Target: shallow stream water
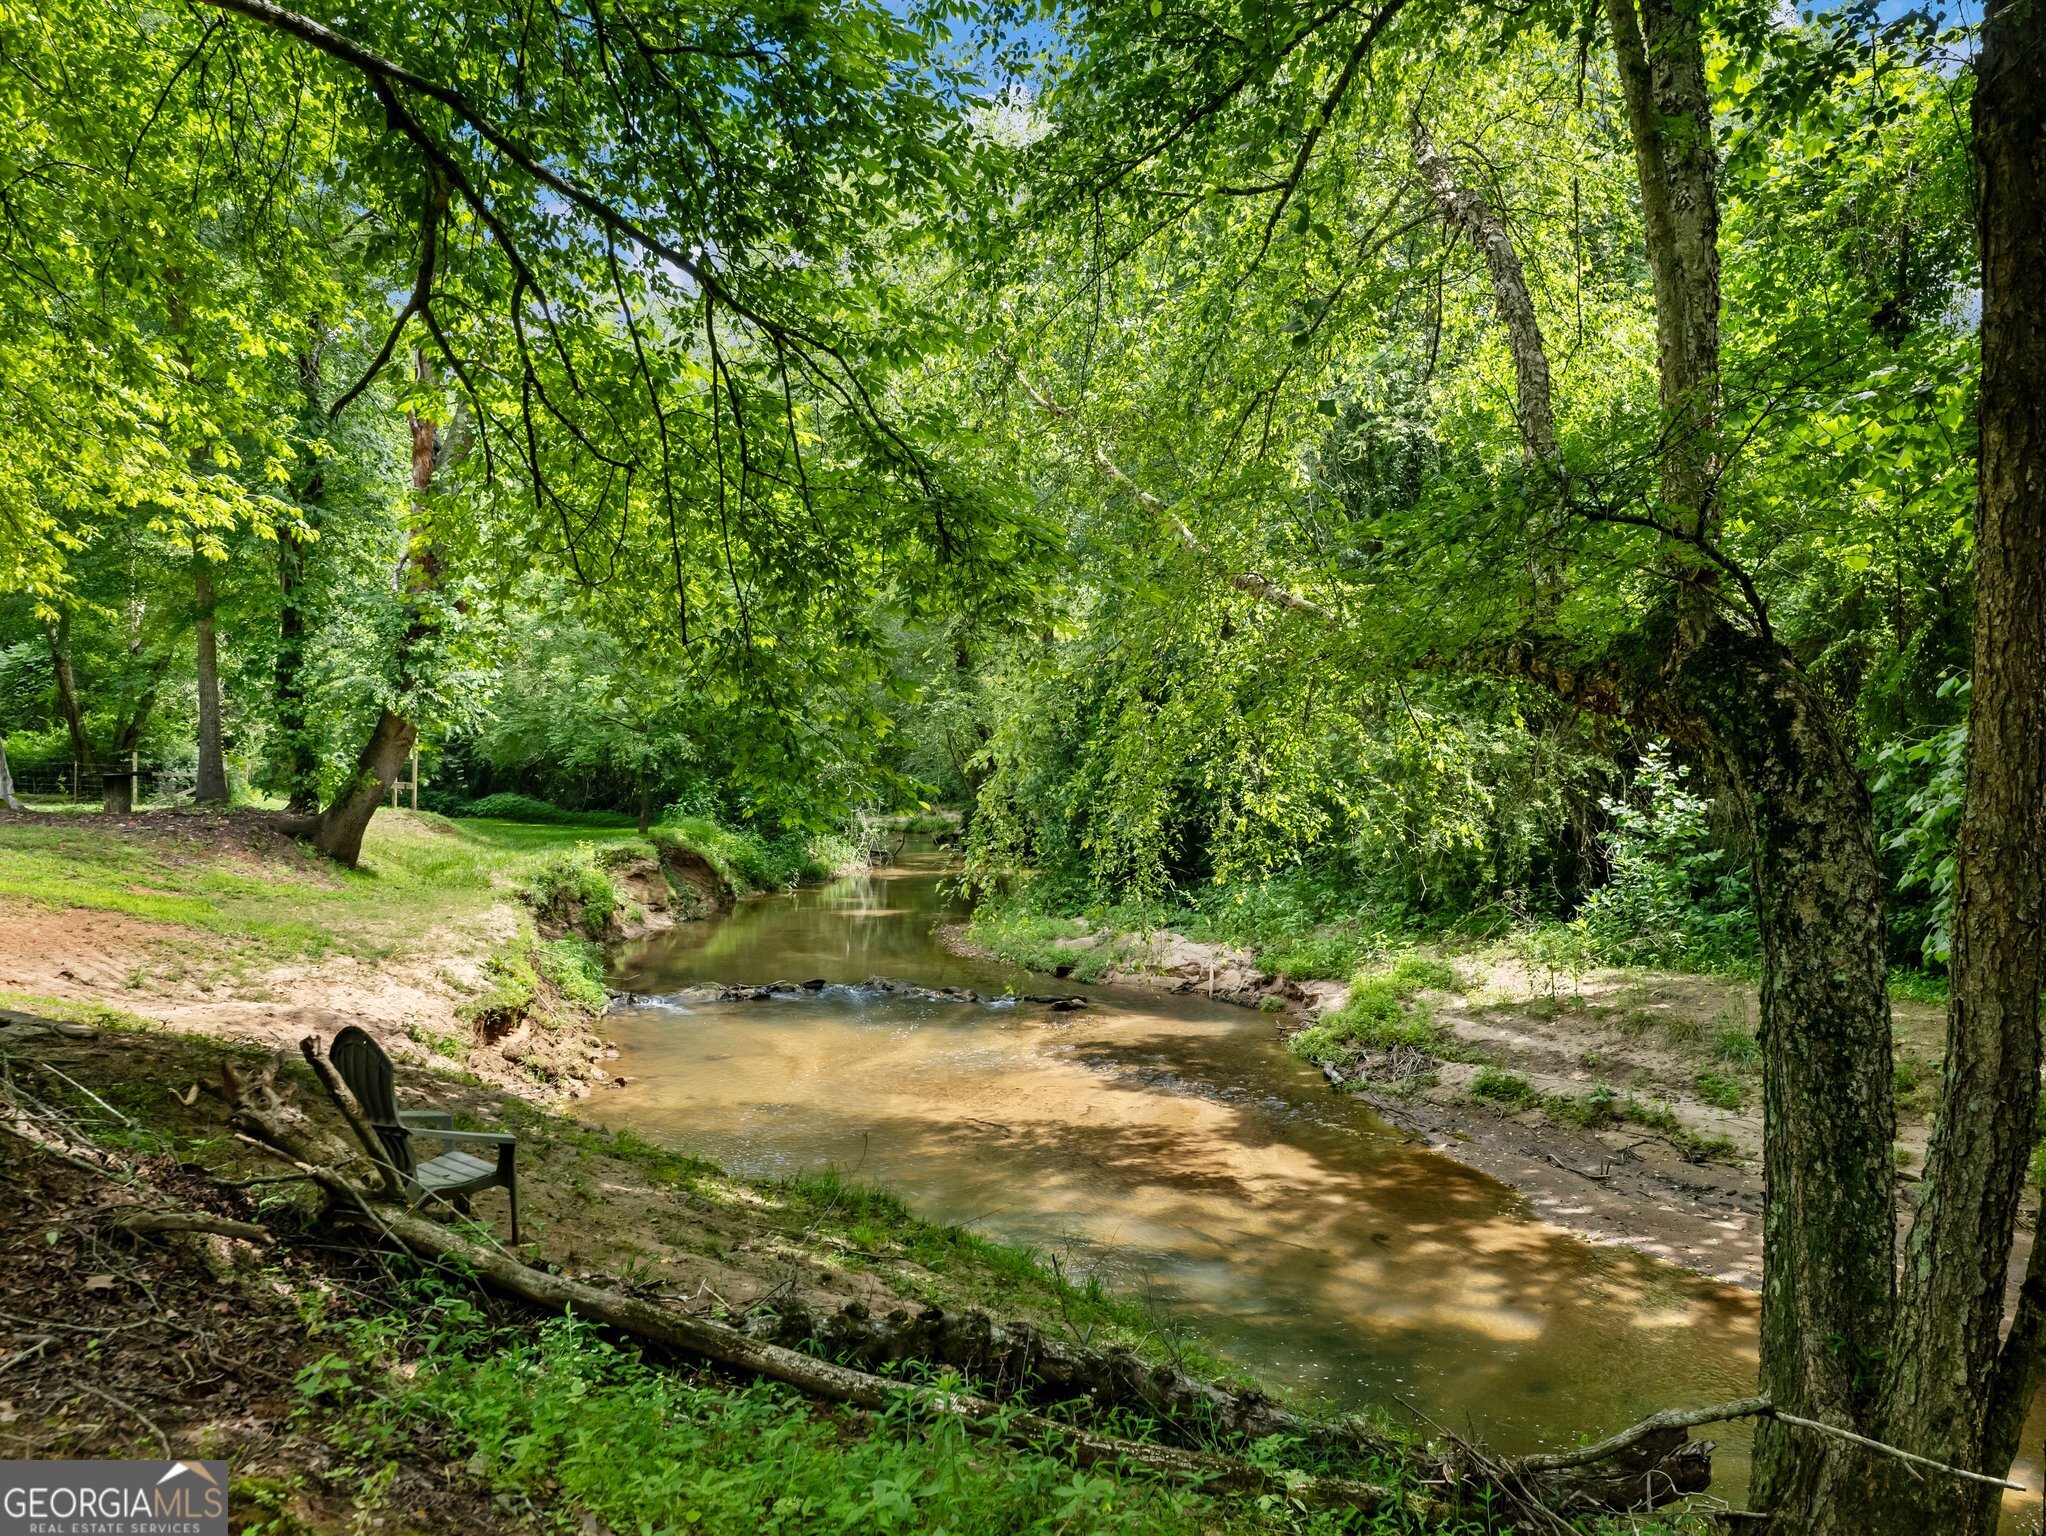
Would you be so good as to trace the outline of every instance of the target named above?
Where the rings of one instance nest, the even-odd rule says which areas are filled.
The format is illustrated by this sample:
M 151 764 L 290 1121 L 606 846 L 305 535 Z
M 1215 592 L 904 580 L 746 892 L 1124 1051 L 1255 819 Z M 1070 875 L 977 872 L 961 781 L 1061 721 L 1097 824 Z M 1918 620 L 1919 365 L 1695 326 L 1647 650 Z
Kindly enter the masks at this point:
M 1075 985 L 950 953 L 931 930 L 964 914 L 944 892 L 940 860 L 926 854 L 894 868 L 744 905 L 729 918 L 655 934 L 618 956 L 613 986 L 654 995 L 701 983 L 832 982 L 802 998 L 629 1008 L 610 1021 L 628 1083 L 587 1103 L 596 1116 L 758 1177 L 836 1166 L 899 1191 L 920 1214 L 1041 1248 L 1073 1273 L 1093 1271 L 1201 1335 L 1261 1379 L 1343 1408 L 1411 1409 L 1514 1453 L 1614 1430 L 1659 1407 L 1708 1404 L 1754 1390 L 1756 1298 L 1620 1248 L 1597 1247 L 1529 1216 L 1514 1191 L 1415 1142 L 1278 1047 L 1271 1018 L 1233 1005 L 1130 989 Z M 1087 994 L 1093 1006 L 1064 1014 L 1028 1002 L 996 1007 L 871 993 L 851 986 L 877 976 L 921 986 Z M 1736 1500 L 1746 1480 L 1747 1427 L 1721 1427 L 1714 1494 Z

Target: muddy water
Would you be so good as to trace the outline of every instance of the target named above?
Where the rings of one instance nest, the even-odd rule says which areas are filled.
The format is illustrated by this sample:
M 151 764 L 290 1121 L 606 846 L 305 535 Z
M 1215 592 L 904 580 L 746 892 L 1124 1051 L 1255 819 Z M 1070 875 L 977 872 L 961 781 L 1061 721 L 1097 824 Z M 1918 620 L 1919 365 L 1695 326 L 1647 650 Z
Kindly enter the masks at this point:
M 1509 1451 L 1618 1426 L 1656 1407 L 1741 1395 L 1754 1381 L 1754 1309 L 1749 1297 L 1616 1249 L 1596 1249 L 1524 1216 L 1511 1190 L 1417 1145 L 1275 1047 L 1271 1020 L 1227 1004 L 1091 986 L 1092 1008 L 1060 1015 L 1032 1003 L 1003 1008 L 868 996 L 840 987 L 800 1000 L 635 1009 L 612 1020 L 629 1084 L 590 1102 L 604 1116 L 758 1176 L 839 1164 L 898 1189 L 924 1214 L 1038 1245 L 1149 1299 L 1260 1375 L 1347 1408 L 1406 1400 L 1457 1429 L 1470 1425 Z M 1045 978 L 953 956 L 930 936 L 933 923 L 955 917 L 932 870 L 903 869 L 748 905 L 724 922 L 673 929 L 621 955 L 615 985 L 654 994 L 699 981 L 864 980 L 874 975 L 991 993 L 1044 991 Z
M 629 1084 L 590 1100 L 589 1111 L 753 1176 L 838 1165 L 901 1191 L 921 1214 L 1041 1247 L 1075 1270 L 1095 1270 L 1183 1322 L 1260 1377 L 1344 1408 L 1409 1404 L 1456 1430 L 1472 1428 L 1508 1452 L 1566 1443 L 1667 1406 L 1704 1404 L 1754 1390 L 1754 1298 L 1620 1249 L 1596 1248 L 1527 1216 L 1512 1190 L 1416 1144 L 1276 1047 L 1271 1020 L 1232 1005 L 1113 988 L 1055 986 L 1089 994 L 1093 1007 L 1061 1015 L 1035 1004 L 994 1007 L 873 996 L 842 985 L 796 1000 L 632 1009 L 611 1021 Z M 662 933 L 621 955 L 613 984 L 646 994 L 703 982 L 873 978 L 1019 994 L 1053 987 L 1044 977 L 952 956 L 930 931 L 960 914 L 942 895 L 935 861 L 744 905 L 732 918 Z M 1735 1498 L 1746 1477 L 1746 1429 L 1722 1429 L 1715 1494 Z

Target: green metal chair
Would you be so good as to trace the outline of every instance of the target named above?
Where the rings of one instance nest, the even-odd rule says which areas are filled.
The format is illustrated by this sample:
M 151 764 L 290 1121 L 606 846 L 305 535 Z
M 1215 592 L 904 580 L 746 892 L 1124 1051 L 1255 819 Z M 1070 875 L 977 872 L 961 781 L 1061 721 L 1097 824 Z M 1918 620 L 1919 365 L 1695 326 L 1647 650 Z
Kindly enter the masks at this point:
M 506 1132 L 466 1132 L 455 1129 L 452 1115 L 440 1110 L 402 1111 L 396 1105 L 392 1062 L 373 1037 L 353 1024 L 336 1034 L 327 1054 L 382 1141 L 388 1161 L 401 1177 L 407 1197 L 415 1206 L 434 1196 L 448 1200 L 461 1213 L 468 1214 L 468 1195 L 492 1187 L 505 1187 L 510 1199 L 512 1243 L 519 1243 L 519 1226 L 515 1136 Z M 414 1136 L 442 1142 L 447 1150 L 422 1163 L 413 1147 Z M 461 1149 L 466 1145 L 494 1145 L 495 1163 Z

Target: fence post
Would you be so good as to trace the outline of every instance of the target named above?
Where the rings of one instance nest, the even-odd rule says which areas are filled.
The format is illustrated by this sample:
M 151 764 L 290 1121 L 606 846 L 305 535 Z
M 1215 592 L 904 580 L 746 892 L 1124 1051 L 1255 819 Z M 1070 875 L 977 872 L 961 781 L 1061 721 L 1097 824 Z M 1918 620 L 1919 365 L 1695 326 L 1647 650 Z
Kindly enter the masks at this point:
M 410 801 L 410 809 L 416 812 L 419 808 L 419 750 L 416 739 L 411 752 L 410 764 L 411 770 Z

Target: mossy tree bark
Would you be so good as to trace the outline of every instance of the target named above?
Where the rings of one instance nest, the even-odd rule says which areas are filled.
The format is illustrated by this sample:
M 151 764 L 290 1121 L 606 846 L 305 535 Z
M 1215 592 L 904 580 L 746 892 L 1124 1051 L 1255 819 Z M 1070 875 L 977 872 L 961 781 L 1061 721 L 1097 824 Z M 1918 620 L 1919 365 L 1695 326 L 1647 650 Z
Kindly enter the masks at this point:
M 2046 978 L 2046 6 L 2039 0 L 2003 0 L 1988 7 L 1977 62 L 1973 117 L 1983 298 L 1972 681 L 1963 821 L 1958 842 L 1950 1001 L 1940 1108 L 1927 1155 L 1920 1207 L 1906 1250 L 1899 1331 L 1891 1355 L 1887 1432 L 1915 1450 L 1997 1474 L 2007 1469 L 2041 1372 L 2042 1285 L 2036 1251 L 2007 1343 L 1998 1349 L 2014 1229 L 2033 1142 L 2041 1060 L 2040 997 Z M 1997 1501 L 1985 1497 L 1949 1511 L 1943 1528 L 1969 1536 L 1994 1530 Z M 1891 1502 L 1909 1497 L 1899 1478 Z
M 1763 952 L 1759 1036 L 1763 1054 L 1764 1255 L 1760 1382 L 1772 1402 L 1792 1413 L 1871 1433 L 1894 1312 L 1894 1110 L 1882 877 L 1867 789 L 1817 687 L 1776 643 L 1721 624 L 1698 636 L 1669 672 L 1671 725 L 1709 757 L 1753 844 L 1757 917 Z M 1758 1425 L 1752 1495 L 1757 1505 L 1786 1512 L 1834 1510 L 1856 1528 L 1857 1489 L 1869 1484 L 1867 1456 L 1850 1445 L 1767 1420 Z

